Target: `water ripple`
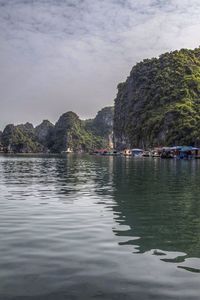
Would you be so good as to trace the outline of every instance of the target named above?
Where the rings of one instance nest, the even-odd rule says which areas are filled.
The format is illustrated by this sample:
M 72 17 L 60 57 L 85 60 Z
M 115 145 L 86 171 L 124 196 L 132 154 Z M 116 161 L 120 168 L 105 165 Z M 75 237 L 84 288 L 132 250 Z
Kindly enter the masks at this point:
M 200 244 L 199 236 L 200 228 L 200 204 L 199 200 L 200 186 L 199 162 L 183 162 L 152 160 L 139 160 L 108 157 L 98 157 L 69 155 L 68 157 L 12 156 L 0 156 L 0 299 L 4 300 L 89 299 L 184 299 L 199 300 Z

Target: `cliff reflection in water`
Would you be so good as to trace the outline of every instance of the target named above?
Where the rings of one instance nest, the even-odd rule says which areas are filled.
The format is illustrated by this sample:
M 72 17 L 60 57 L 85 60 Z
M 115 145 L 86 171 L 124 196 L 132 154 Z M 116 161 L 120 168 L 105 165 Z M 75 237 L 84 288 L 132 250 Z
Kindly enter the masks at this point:
M 104 205 L 108 208 L 113 208 L 115 221 L 120 225 L 117 229 L 113 229 L 115 235 L 127 237 L 127 241 L 123 242 L 118 242 L 122 245 L 133 245 L 133 252 L 138 253 L 144 253 L 156 249 L 152 254 L 165 254 L 169 252 L 181 253 L 180 258 L 175 255 L 174 259 L 169 259 L 163 255 L 161 259 L 168 261 L 180 262 L 188 258 L 200 258 L 200 203 L 199 199 L 200 191 L 200 174 L 198 170 L 200 166 L 200 161 L 194 161 L 190 162 L 169 160 L 151 159 L 128 159 L 108 157 L 93 157 L 89 156 L 77 159 L 75 156 L 68 156 L 65 160 L 61 159 L 55 159 L 55 169 L 57 194 L 65 201 L 70 195 L 72 199 L 79 194 L 87 196 L 89 194 L 95 196 L 95 194 L 105 197 Z M 128 230 L 122 230 L 122 225 L 128 226 Z
M 24 199 L 28 198 L 39 199 L 41 204 L 52 202 L 56 199 L 64 203 L 73 203 L 77 198 L 86 201 L 90 198 L 97 199 L 97 203 L 103 204 L 104 208 L 114 211 L 114 220 L 119 226 L 113 226 L 114 235 L 120 237 L 118 242 L 121 246 L 128 245 L 132 246 L 132 253 L 149 253 L 158 255 L 163 260 L 180 264 L 189 258 L 196 258 L 194 271 L 200 271 L 200 203 L 199 199 L 200 191 L 200 174 L 199 170 L 200 161 L 182 161 L 151 159 L 133 159 L 117 157 L 106 157 L 84 156 L 69 155 L 62 157 L 49 157 L 22 159 L 23 158 L 7 159 L 2 162 L 2 170 L 5 181 L 10 190 L 9 199 L 14 199 L 16 193 L 21 193 Z M 129 229 L 124 230 L 124 225 Z
M 133 251 L 142 253 L 156 249 L 153 253 L 162 255 L 166 251 L 181 252 L 183 257 L 177 257 L 170 259 L 162 257 L 163 260 L 175 262 L 180 262 L 186 258 L 200 258 L 200 197 L 200 184 L 199 162 L 195 161 L 191 162 L 168 160 L 139 159 L 139 160 L 128 159 L 122 160 L 120 159 L 115 161 L 113 170 L 114 199 L 118 205 L 113 207 L 114 212 L 115 211 L 117 223 L 121 225 L 127 225 L 131 228 L 126 231 L 121 231 L 120 228 L 114 231 L 117 236 L 128 236 L 128 240 L 120 245 L 134 245 Z M 138 239 L 132 238 L 133 237 L 138 237 Z

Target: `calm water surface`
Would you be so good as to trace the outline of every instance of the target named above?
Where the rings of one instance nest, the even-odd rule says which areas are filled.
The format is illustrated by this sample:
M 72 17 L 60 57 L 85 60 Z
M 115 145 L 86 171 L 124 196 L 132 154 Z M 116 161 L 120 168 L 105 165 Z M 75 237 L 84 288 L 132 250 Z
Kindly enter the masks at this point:
M 200 300 L 200 161 L 182 161 L 151 159 L 134 159 L 69 155 L 68 157 L 24 157 L 0 156 L 0 300 L 22 300 L 125 299 L 145 300 L 150 299 L 182 299 Z

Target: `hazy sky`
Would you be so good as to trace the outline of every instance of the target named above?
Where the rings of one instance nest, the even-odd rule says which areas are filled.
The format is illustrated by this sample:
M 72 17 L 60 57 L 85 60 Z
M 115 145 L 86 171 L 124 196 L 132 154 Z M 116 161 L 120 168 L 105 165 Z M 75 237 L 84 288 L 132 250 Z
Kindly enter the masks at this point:
M 112 104 L 117 92 L 116 88 L 118 83 L 125 80 L 134 64 L 142 59 L 157 56 L 163 52 L 185 47 L 192 48 L 200 46 L 200 0 L 194 0 L 44 0 L 0 0 L 0 126 L 1 130 L 7 123 L 21 123 L 27 121 L 37 124 L 47 118 L 54 123 L 62 113 L 72 110 L 79 114 L 81 118 L 93 117 L 100 108 Z

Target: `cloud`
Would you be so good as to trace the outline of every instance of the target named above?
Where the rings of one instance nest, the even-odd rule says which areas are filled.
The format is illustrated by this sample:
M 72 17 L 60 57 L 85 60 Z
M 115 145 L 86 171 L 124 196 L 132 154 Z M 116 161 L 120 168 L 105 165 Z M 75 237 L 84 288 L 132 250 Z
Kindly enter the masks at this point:
M 27 120 L 37 123 L 46 118 L 55 121 L 60 114 L 68 110 L 73 110 L 84 118 L 94 116 L 98 109 L 106 105 L 111 105 L 116 94 L 116 87 L 119 82 L 125 80 L 134 64 L 147 57 L 157 56 L 163 52 L 186 47 L 193 48 L 199 46 L 200 36 L 200 26 L 199 22 L 200 4 L 199 0 L 92 0 L 0 0 L 0 87 L 1 127 L 10 122 L 23 122 Z

